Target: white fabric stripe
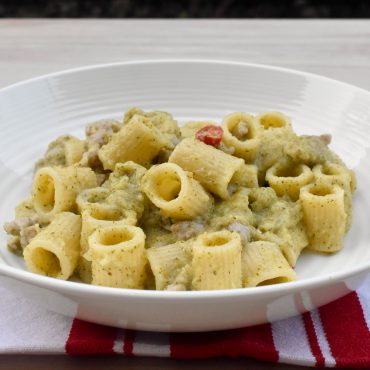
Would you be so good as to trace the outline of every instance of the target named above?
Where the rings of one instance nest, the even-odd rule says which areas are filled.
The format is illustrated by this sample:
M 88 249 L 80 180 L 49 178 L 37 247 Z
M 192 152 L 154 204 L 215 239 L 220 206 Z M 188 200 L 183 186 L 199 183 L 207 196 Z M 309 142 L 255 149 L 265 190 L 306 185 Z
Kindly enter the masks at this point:
M 169 357 L 170 355 L 169 334 L 163 333 L 148 332 L 140 331 L 142 332 L 137 332 L 133 346 L 133 354 L 137 356 L 146 356 Z
M 316 309 L 315 309 L 310 312 L 317 338 L 320 348 L 325 360 L 325 366 L 328 367 L 333 367 L 337 364 L 331 352 L 330 346 L 325 333 L 319 313 L 320 312 Z
M 294 317 L 272 323 L 272 333 L 275 347 L 279 354 L 279 362 L 301 365 L 314 366 L 316 362 L 316 360 L 311 351 L 311 350 L 301 314 Z
M 124 353 L 123 349 L 124 341 L 124 333 L 125 333 L 124 329 L 118 329 L 117 332 L 113 348 L 114 352 L 118 354 L 122 354 Z
M 8 290 L 0 287 L 0 352 L 2 354 L 22 353 L 25 354 L 61 354 L 65 353 L 65 344 L 68 338 L 73 319 L 61 315 L 47 310 L 27 299 L 16 295 Z M 56 295 L 55 299 L 60 303 L 61 302 Z M 32 294 L 29 290 L 27 294 Z
M 369 274 L 364 282 L 361 286 L 357 291 L 357 292 L 359 299 L 364 315 L 365 320 L 367 324 L 369 331 L 370 329 L 370 274 Z

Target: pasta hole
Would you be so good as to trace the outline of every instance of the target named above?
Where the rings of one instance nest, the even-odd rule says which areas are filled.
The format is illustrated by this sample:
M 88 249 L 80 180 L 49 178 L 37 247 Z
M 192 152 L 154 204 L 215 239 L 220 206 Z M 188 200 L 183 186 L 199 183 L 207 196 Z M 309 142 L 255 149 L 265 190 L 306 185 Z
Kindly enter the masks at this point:
M 118 221 L 127 218 L 125 213 L 121 211 L 118 209 L 92 209 L 90 213 L 91 217 L 92 217 L 97 220 L 108 221 Z
M 322 173 L 325 175 L 331 176 L 340 174 L 340 170 L 334 166 L 328 165 L 323 165 L 322 168 Z
M 296 177 L 300 176 L 303 172 L 303 170 L 302 166 L 292 166 L 288 167 L 282 167 L 276 170 L 275 175 L 279 177 Z
M 333 194 L 333 192 L 331 188 L 323 186 L 315 186 L 317 187 L 313 187 L 310 189 L 309 190 L 310 193 L 317 196 L 325 196 Z
M 264 129 L 277 128 L 285 127 L 286 125 L 286 120 L 278 115 L 274 114 L 266 114 L 261 117 L 260 122 Z
M 50 277 L 56 277 L 61 274 L 61 267 L 60 262 L 57 256 L 53 253 L 45 249 L 40 247 L 33 250 L 32 255 L 32 261 L 34 265 L 46 275 Z
M 39 180 L 37 184 L 35 198 L 37 202 L 38 207 L 40 207 L 42 211 L 46 212 L 50 212 L 54 208 L 55 202 L 55 192 L 54 179 L 50 175 L 46 174 L 40 174 Z
M 127 230 L 123 230 L 101 229 L 99 235 L 98 242 L 103 245 L 109 246 L 119 244 L 133 239 L 133 237 L 132 233 Z
M 166 201 L 171 201 L 177 198 L 181 190 L 181 182 L 176 172 L 172 172 L 167 174 L 167 176 L 163 178 L 158 176 L 155 180 L 156 184 L 156 190 L 157 196 Z
M 221 246 L 227 244 L 230 240 L 227 238 L 223 236 L 210 236 L 212 237 L 208 237 L 204 238 L 204 245 L 210 247 L 217 246 Z

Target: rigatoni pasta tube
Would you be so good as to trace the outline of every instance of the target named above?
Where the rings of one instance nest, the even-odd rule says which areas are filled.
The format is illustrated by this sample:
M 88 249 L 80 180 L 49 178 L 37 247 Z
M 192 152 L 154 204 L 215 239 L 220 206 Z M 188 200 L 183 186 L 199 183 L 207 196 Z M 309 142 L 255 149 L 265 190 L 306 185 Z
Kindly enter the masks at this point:
M 82 226 L 80 242 L 81 248 L 81 254 L 78 265 L 78 271 L 80 276 L 83 281 L 91 283 L 91 262 L 85 259 L 84 254 L 89 250 L 88 239 L 89 237 L 96 229 L 109 226 L 117 226 L 129 224 L 130 225 L 135 225 L 136 219 L 134 212 L 123 210 L 113 206 L 110 206 L 110 208 L 106 207 L 98 208 L 98 207 L 88 210 L 83 211 L 82 216 Z
M 145 234 L 141 228 L 129 225 L 121 225 L 117 226 L 109 226 L 97 229 L 89 238 L 89 250 L 84 256 L 92 262 L 92 284 L 106 286 L 124 288 L 143 289 L 145 280 L 145 267 L 147 263 L 144 246 L 145 244 Z
M 222 127 L 224 131 L 223 136 L 223 142 L 228 146 L 233 148 L 235 156 L 243 158 L 247 163 L 253 161 L 260 143 L 259 132 L 259 127 L 256 122 L 254 117 L 246 113 L 241 112 L 237 112 L 228 115 L 223 119 Z
M 350 171 L 346 168 L 341 165 L 328 162 L 323 163 L 325 164 L 319 164 L 314 167 L 312 171 L 315 177 L 315 182 L 320 185 L 324 186 L 339 185 L 344 191 L 344 203 L 345 211 L 347 216 L 346 221 L 346 231 L 348 231 L 350 227 L 352 219 L 352 195 L 351 197 L 352 190 L 356 187 L 351 183 L 353 182 L 352 171 Z
M 341 249 L 345 232 L 346 220 L 346 215 L 344 207 L 344 190 L 337 185 L 329 186 L 314 184 L 307 185 L 301 189 L 300 196 L 300 200 L 303 212 L 303 219 L 309 240 L 309 249 L 324 252 L 334 252 Z
M 307 166 L 303 164 L 295 165 L 297 164 L 288 164 L 284 162 L 278 162 L 268 169 L 266 173 L 266 178 L 271 188 L 273 188 L 278 196 L 288 195 L 294 201 L 298 199 L 299 197 L 300 188 L 308 184 L 313 180 L 314 176 L 311 169 Z
M 200 184 L 193 177 L 191 173 L 184 171 L 179 165 L 172 163 L 164 163 L 150 168 L 143 177 L 142 182 L 142 189 L 148 197 L 160 210 L 163 215 L 177 219 L 191 219 L 207 211 L 212 204 L 210 197 Z
M 80 161 L 83 155 L 86 150 L 86 145 L 84 141 L 71 136 L 70 140 L 65 141 L 64 144 L 64 148 L 65 162 L 66 166 L 70 166 Z
M 159 152 L 162 148 L 166 146 L 166 140 L 159 130 L 155 128 L 149 119 L 138 115 L 134 115 L 129 122 L 122 127 L 120 131 L 112 135 L 111 140 L 99 150 L 98 155 L 105 169 L 114 170 L 116 163 L 121 162 L 132 161 L 145 166 L 149 165 L 151 161 Z
M 287 227 L 282 227 L 277 233 L 272 235 L 276 236 L 278 240 L 270 240 L 278 243 L 281 250 L 288 263 L 293 267 L 296 265 L 297 260 L 303 249 L 307 247 L 309 243 L 304 224 L 301 220 L 293 227 L 285 228 Z
M 255 163 L 257 165 L 259 172 L 258 176 L 260 184 L 263 185 L 266 171 L 277 162 L 281 160 L 281 158 L 286 157 L 285 148 L 289 142 L 295 139 L 296 135 L 293 130 L 291 124 L 290 119 L 284 115 L 278 112 L 266 112 L 256 116 L 256 123 L 261 127 L 259 149 L 256 156 Z
M 201 183 L 207 190 L 225 199 L 229 197 L 229 193 L 228 186 L 232 184 L 236 173 L 243 167 L 244 163 L 242 159 L 234 157 L 219 150 L 211 146 L 192 138 L 188 138 L 181 141 L 176 147 L 169 158 L 169 162 L 177 164 L 185 170 L 193 173 L 195 179 Z
M 59 137 L 55 140 L 50 143 L 44 157 L 36 163 L 36 168 L 38 169 L 42 167 L 59 166 L 63 167 L 72 165 L 79 162 L 83 155 L 86 150 L 86 142 L 70 135 L 64 135 Z
M 52 222 L 37 235 L 32 240 L 24 250 L 24 257 L 27 267 L 31 272 L 56 278 L 66 280 L 72 275 L 76 267 L 80 251 L 81 216 L 68 212 L 62 212 L 55 216 Z
M 247 244 L 242 253 L 242 273 L 243 287 L 253 287 L 259 285 L 267 285 L 287 282 L 296 280 L 296 274 L 286 260 L 277 244 L 266 241 L 255 241 Z
M 206 290 L 242 288 L 241 271 L 241 252 L 242 248 L 241 239 L 238 233 L 224 230 L 223 231 L 201 234 L 195 241 L 193 245 L 193 258 L 192 262 L 193 268 L 193 278 L 192 285 L 194 290 Z
M 68 167 L 43 167 L 36 172 L 33 183 L 32 194 L 34 207 L 40 218 L 44 222 L 51 221 L 54 216 L 58 213 L 66 211 L 72 211 L 76 210 L 76 198 L 78 193 L 84 189 L 89 188 L 97 187 L 97 179 L 95 173 L 89 168 L 70 166 Z
M 183 268 L 191 263 L 191 258 L 186 249 L 187 242 L 178 242 L 173 244 L 157 247 L 150 248 L 146 250 L 148 260 L 155 279 L 155 284 L 156 290 L 165 290 L 170 286 L 182 284 L 182 290 L 186 290 L 187 286 L 191 282 L 185 281 L 180 282 L 175 280 L 181 272 Z
M 289 118 L 283 114 L 279 112 L 275 112 L 271 111 L 273 112 L 264 112 L 260 114 L 256 117 L 256 123 L 260 125 L 264 130 L 274 129 L 291 128 L 291 122 Z

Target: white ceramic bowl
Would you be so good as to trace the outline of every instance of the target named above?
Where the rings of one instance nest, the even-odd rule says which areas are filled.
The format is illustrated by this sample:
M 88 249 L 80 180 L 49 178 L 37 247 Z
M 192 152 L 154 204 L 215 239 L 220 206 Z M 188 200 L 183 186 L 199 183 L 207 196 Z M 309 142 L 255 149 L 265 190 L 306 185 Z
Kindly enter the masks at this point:
M 10 86 L 0 91 L 0 223 L 12 219 L 14 206 L 29 194 L 34 161 L 41 156 L 52 139 L 64 133 L 82 135 L 85 123 L 108 117 L 122 117 L 123 111 L 132 106 L 169 111 L 181 122 L 190 119 L 219 119 L 231 111 L 245 111 L 253 113 L 269 110 L 279 110 L 290 116 L 298 133 L 313 134 L 330 133 L 333 137 L 332 147 L 356 173 L 358 178 L 358 189 L 354 197 L 354 218 L 352 227 L 345 239 L 345 248 L 335 255 L 327 256 L 304 252 L 296 267 L 299 280 L 291 283 L 253 288 L 224 291 L 181 292 L 143 291 L 91 286 L 76 282 L 61 281 L 27 272 L 22 259 L 6 251 L 6 234 L 0 231 L 0 284 L 34 300 L 53 311 L 98 323 L 127 328 L 158 331 L 202 331 L 233 328 L 282 319 L 327 303 L 355 289 L 363 280 L 370 267 L 370 228 L 368 224 L 370 200 L 370 178 L 368 166 L 370 159 L 370 93 L 350 85 L 322 77 L 280 68 L 240 63 L 201 61 L 146 61 L 94 66 L 44 76 Z

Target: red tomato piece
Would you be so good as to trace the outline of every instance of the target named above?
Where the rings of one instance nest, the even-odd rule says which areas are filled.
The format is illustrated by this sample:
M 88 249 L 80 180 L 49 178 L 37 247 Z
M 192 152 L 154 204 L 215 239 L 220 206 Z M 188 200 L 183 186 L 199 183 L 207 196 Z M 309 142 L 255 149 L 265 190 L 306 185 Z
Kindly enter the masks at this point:
M 195 137 L 199 140 L 203 142 L 208 145 L 214 146 L 214 147 L 218 148 L 221 142 L 223 134 L 223 130 L 220 126 L 212 125 L 208 125 L 197 131 Z

